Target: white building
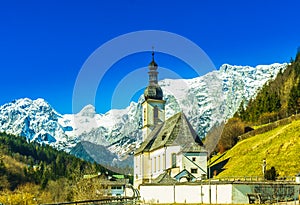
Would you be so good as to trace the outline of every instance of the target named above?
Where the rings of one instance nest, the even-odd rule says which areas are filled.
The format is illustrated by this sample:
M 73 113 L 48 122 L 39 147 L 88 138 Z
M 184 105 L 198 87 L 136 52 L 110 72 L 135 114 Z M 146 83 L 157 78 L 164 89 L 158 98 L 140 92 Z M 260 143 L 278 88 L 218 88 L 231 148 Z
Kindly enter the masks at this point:
M 149 66 L 149 84 L 144 93 L 145 99 L 142 105 L 143 109 L 143 143 L 136 151 L 134 155 L 134 185 L 137 189 L 141 184 L 157 182 L 158 179 L 167 174 L 170 178 L 170 180 L 185 181 L 190 181 L 207 175 L 207 152 L 204 148 L 202 143 L 198 136 L 182 112 L 176 114 L 165 121 L 165 103 L 162 90 L 158 84 L 157 75 L 158 75 L 156 62 L 154 60 L 154 53 L 152 53 L 152 60 Z

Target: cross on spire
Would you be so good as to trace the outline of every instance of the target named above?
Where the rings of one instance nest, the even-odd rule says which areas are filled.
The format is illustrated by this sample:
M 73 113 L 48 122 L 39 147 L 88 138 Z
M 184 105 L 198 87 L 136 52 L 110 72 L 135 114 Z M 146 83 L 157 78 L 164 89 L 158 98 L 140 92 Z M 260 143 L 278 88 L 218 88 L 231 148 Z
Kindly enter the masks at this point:
M 154 61 L 154 46 L 152 46 L 152 61 Z

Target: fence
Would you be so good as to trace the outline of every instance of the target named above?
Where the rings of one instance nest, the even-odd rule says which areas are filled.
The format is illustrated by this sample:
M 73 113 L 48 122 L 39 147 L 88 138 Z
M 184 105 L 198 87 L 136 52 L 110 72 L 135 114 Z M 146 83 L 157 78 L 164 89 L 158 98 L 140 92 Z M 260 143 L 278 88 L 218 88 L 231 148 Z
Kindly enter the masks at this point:
M 236 181 L 253 182 L 267 182 L 267 180 L 265 180 L 263 176 L 232 176 L 230 177 L 225 177 L 213 179 L 210 180 L 215 181 Z M 281 181 L 290 182 L 295 182 L 295 177 L 293 176 L 287 176 L 285 177 L 281 177 L 276 179 L 277 182 Z
M 136 197 L 108 197 L 110 198 L 106 198 L 91 200 L 78 201 L 68 202 L 61 202 L 55 203 L 39 204 L 42 205 L 92 205 L 101 204 L 103 205 L 108 204 L 112 205 L 113 204 L 135 204 L 138 202 L 138 198 Z

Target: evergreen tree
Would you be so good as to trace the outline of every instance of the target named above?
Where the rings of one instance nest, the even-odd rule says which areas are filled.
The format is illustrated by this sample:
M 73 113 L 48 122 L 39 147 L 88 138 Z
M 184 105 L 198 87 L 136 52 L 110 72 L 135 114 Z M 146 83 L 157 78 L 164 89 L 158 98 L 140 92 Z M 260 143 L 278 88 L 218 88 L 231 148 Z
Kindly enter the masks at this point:
M 267 170 L 266 171 L 264 175 L 264 178 L 267 180 L 271 180 L 275 181 L 277 176 L 276 170 L 275 167 L 272 166 L 271 169 Z

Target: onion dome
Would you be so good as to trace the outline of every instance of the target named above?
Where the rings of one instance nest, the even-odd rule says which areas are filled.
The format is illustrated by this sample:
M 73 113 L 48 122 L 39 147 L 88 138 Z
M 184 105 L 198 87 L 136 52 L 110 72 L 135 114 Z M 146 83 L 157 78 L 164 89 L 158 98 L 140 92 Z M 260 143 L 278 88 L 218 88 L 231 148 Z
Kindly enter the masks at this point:
M 145 90 L 144 92 L 144 96 L 146 100 L 149 99 L 163 100 L 163 93 L 161 88 L 158 84 L 158 75 L 157 68 L 158 66 L 154 59 L 154 52 L 152 52 L 152 60 L 149 64 L 149 73 L 148 71 L 149 79 L 149 84 Z
M 151 99 L 162 100 L 163 98 L 163 94 L 162 90 L 159 85 L 151 85 L 147 86 L 147 87 L 144 92 L 144 96 L 147 101 L 147 99 Z

